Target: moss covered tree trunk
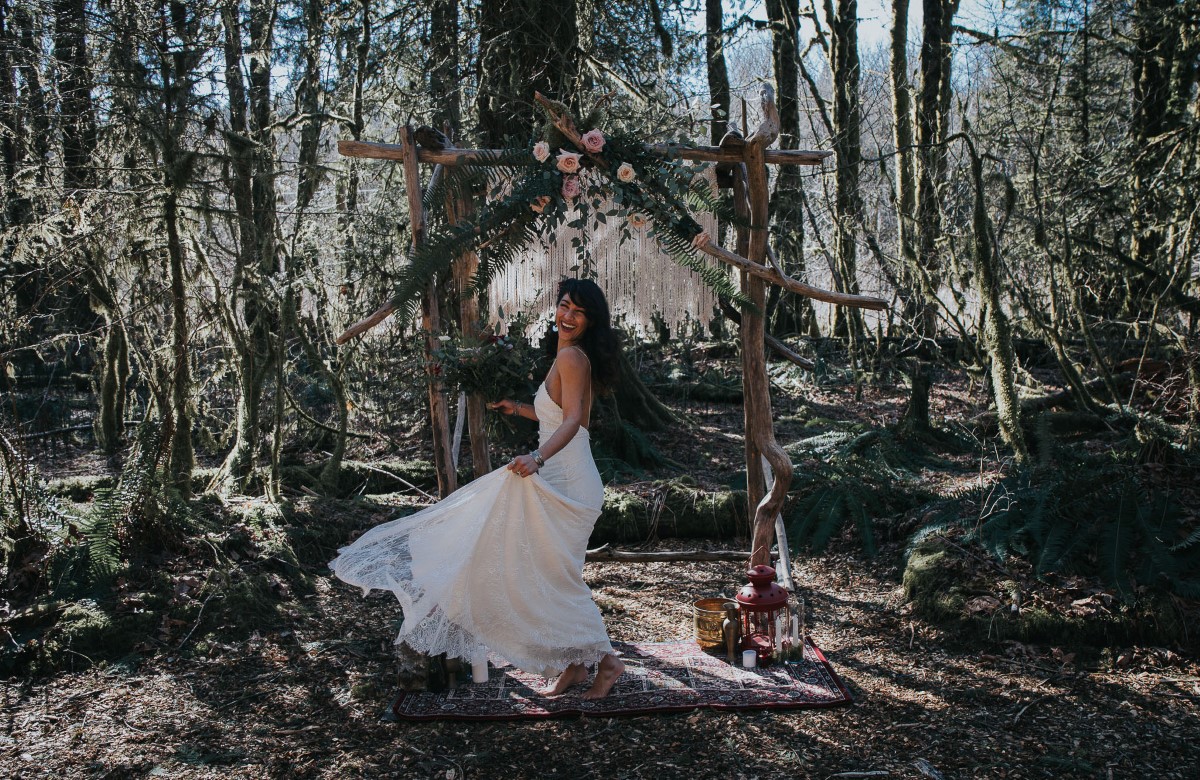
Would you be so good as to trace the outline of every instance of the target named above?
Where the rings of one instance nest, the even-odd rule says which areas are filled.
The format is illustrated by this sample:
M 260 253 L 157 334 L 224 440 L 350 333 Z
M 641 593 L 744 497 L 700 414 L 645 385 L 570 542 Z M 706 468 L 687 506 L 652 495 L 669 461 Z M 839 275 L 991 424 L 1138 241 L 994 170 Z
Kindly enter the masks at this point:
M 1020 405 L 1015 386 L 1016 359 L 1013 348 L 1011 330 L 1003 305 L 999 277 L 999 259 L 995 249 L 991 223 L 987 211 L 981 159 L 970 140 L 964 136 L 971 159 L 971 171 L 975 189 L 973 206 L 974 262 L 976 287 L 984 309 L 983 341 L 989 357 L 991 381 L 997 407 L 997 416 L 1002 437 L 1012 449 L 1018 463 L 1025 464 L 1030 460 L 1021 425 Z
M 236 298 L 229 323 L 231 343 L 236 355 L 238 401 L 234 424 L 234 439 L 216 481 L 224 491 L 247 491 L 263 444 L 278 425 L 273 414 L 265 424 L 262 418 L 264 395 L 268 380 L 279 375 L 274 361 L 282 359 L 277 340 L 282 325 L 278 303 L 272 299 L 264 282 L 278 271 L 277 229 L 270 63 L 275 17 L 273 5 L 265 0 L 254 0 L 247 9 L 250 46 L 247 56 L 249 80 L 243 83 L 240 6 L 230 0 L 221 9 L 226 35 L 225 55 L 231 129 L 229 140 L 239 240 L 237 262 L 231 281 L 232 293 Z

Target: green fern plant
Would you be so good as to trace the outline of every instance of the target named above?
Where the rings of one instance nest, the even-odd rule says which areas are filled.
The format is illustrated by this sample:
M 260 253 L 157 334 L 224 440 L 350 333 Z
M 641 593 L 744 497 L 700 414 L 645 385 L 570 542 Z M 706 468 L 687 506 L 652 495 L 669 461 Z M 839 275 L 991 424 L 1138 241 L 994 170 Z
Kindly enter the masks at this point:
M 1124 599 L 1132 598 L 1139 584 L 1191 597 L 1200 594 L 1200 529 L 1186 530 L 1176 502 L 1170 495 L 1146 491 L 1118 462 L 1057 448 L 1040 452 L 1039 465 L 1012 473 L 991 486 L 978 487 L 936 502 L 928 508 L 932 517 L 909 539 L 910 553 L 923 539 L 955 529 L 964 532 L 966 540 L 976 542 L 999 561 L 1013 555 L 1030 561 L 1037 576 L 1066 571 L 1094 574 L 1114 588 Z
M 174 496 L 161 469 L 162 452 L 161 427 L 146 420 L 139 426 L 133 451 L 123 467 L 120 477 L 113 488 L 98 491 L 88 511 L 78 526 L 86 547 L 88 573 L 93 583 L 102 583 L 111 579 L 120 569 L 130 542 L 150 536 L 161 537 L 163 533 L 161 526 L 169 517 L 186 515 L 186 507 Z
M 794 543 L 819 552 L 845 527 L 853 527 L 864 552 L 874 556 L 879 548 L 874 522 L 877 516 L 899 512 L 925 499 L 926 495 L 918 486 L 916 471 L 926 460 L 927 456 L 915 450 L 888 430 L 871 430 L 858 434 L 840 431 L 823 433 L 789 446 L 790 454 L 814 458 L 798 469 L 793 488 L 803 494 L 789 512 L 787 533 Z

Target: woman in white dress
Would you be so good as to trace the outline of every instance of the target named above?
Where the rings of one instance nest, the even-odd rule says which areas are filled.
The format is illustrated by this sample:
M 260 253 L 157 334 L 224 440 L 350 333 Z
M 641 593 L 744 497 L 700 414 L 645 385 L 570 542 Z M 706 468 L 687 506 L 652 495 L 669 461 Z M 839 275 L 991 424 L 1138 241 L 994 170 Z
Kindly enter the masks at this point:
M 391 589 L 402 605 L 404 620 L 397 640 L 425 653 L 473 659 L 489 651 L 528 672 L 558 679 L 545 693 L 556 696 L 589 678 L 588 664 L 596 663 L 596 676 L 584 699 L 606 697 L 625 667 L 613 652 L 599 611 L 581 574 L 588 540 L 603 505 L 603 486 L 590 451 L 589 425 L 594 389 L 607 389 L 617 376 L 617 343 L 606 300 L 594 281 L 567 279 L 560 284 L 555 320 L 557 334 L 556 359 L 531 404 L 507 399 L 488 405 L 501 413 L 514 414 L 539 422 L 539 448 L 463 487 L 440 502 L 413 515 L 378 526 L 341 551 L 330 567 L 340 579 L 364 589 Z

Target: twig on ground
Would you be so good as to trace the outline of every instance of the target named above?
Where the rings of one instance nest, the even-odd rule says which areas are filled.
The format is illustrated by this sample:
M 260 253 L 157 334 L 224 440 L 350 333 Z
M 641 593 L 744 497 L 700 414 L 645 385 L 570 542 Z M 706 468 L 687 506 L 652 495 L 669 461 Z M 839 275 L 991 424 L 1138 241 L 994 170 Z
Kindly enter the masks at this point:
M 1013 719 L 1012 726 L 1016 726 L 1021 718 L 1025 713 L 1028 710 L 1034 705 L 1054 697 L 1046 695 L 1048 696 L 1042 696 L 1032 700 L 1019 710 Z

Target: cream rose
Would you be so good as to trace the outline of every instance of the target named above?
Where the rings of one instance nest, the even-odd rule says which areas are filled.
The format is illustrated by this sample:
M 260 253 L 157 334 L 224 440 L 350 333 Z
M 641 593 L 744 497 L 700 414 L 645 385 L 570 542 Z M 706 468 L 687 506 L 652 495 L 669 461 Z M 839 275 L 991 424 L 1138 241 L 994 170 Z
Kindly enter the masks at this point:
M 548 143 L 544 141 L 538 141 L 533 148 L 533 155 L 538 162 L 544 162 L 550 157 L 550 148 Z
M 635 229 L 643 229 L 648 223 L 648 219 L 641 214 L 633 213 L 627 217 L 627 221 L 630 226 Z
M 580 168 L 580 162 L 582 155 L 578 153 L 571 152 L 561 149 L 556 159 L 556 165 L 559 171 L 568 174 L 574 174 L 578 172 Z
M 617 177 L 621 182 L 628 183 L 632 182 L 636 179 L 636 174 L 632 166 L 628 163 L 622 163 L 617 170 Z
M 604 147 L 606 140 L 603 135 L 599 130 L 593 129 L 584 134 L 581 139 L 584 149 L 588 152 L 594 154 L 599 153 Z

